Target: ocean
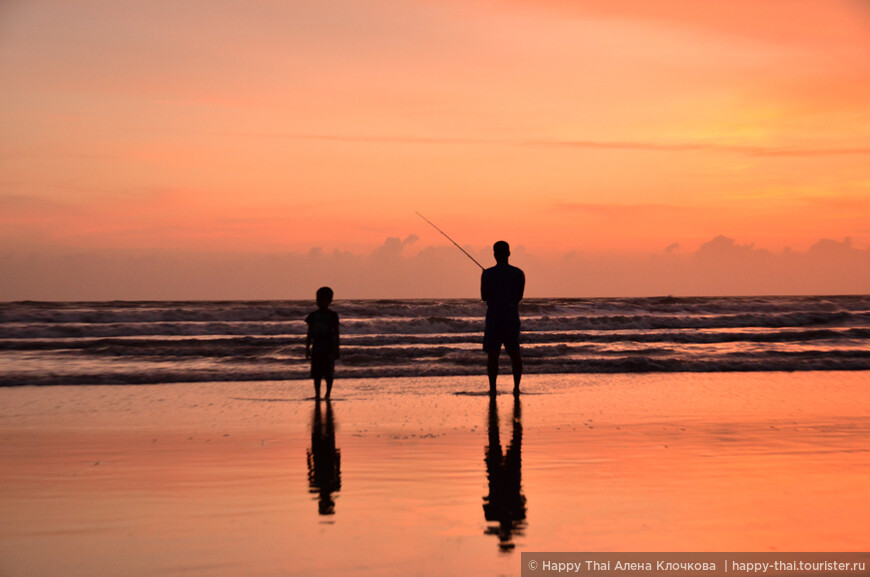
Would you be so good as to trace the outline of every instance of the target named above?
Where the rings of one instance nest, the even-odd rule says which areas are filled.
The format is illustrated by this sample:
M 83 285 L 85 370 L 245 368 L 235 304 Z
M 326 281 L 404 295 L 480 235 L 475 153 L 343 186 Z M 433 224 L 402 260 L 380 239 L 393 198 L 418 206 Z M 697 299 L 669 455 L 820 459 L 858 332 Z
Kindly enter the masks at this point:
M 870 295 L 858 296 L 807 296 L 660 298 L 528 299 L 521 304 L 525 373 L 598 373 L 870 370 Z M 208 301 L 186 302 L 153 301 L 149 302 L 0 302 L 0 385 L 137 384 L 226 381 L 271 381 L 309 378 L 304 354 L 305 316 L 315 308 L 313 301 Z M 417 300 L 340 300 L 332 304 L 341 321 L 341 358 L 337 366 L 337 378 L 413 377 L 485 374 L 485 357 L 481 347 L 485 305 L 476 299 L 421 299 Z

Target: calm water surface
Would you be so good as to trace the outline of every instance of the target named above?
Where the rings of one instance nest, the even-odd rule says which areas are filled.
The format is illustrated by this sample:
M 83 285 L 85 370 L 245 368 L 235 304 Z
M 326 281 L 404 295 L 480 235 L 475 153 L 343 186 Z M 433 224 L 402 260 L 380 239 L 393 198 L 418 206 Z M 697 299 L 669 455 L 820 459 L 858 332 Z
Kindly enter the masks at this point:
M 314 403 L 308 382 L 226 383 L 112 387 L 29 387 L 0 389 L 0 490 L 4 522 L 0 534 L 0 575 L 215 575 L 519 575 L 520 551 L 693 550 L 866 550 L 870 542 L 866 521 L 870 505 L 865 483 L 870 476 L 868 376 L 862 372 L 535 376 L 527 379 L 525 396 L 499 395 L 495 401 L 478 392 L 486 385 L 480 377 L 341 380 L 333 403 Z

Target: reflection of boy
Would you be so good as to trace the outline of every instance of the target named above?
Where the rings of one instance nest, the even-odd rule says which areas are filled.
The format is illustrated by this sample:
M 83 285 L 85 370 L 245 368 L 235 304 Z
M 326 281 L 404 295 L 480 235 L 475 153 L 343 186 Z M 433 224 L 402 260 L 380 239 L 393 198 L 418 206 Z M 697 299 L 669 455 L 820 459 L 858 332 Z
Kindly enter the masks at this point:
M 311 359 L 311 377 L 314 381 L 316 399 L 320 399 L 321 379 L 326 379 L 326 399 L 330 397 L 333 382 L 335 361 L 339 356 L 339 321 L 337 313 L 328 308 L 333 298 L 333 291 L 328 287 L 321 287 L 316 294 L 317 310 L 309 314 L 305 320 L 308 326 L 306 341 L 306 359 Z
M 311 447 L 307 454 L 308 460 L 308 473 L 310 493 L 319 493 L 318 511 L 322 515 L 333 515 L 335 511 L 335 500 L 332 495 L 341 489 L 340 458 L 340 450 L 336 447 L 335 424 L 331 404 L 327 399 L 325 423 L 322 414 L 321 402 L 316 403 L 312 425 L 312 434 Z

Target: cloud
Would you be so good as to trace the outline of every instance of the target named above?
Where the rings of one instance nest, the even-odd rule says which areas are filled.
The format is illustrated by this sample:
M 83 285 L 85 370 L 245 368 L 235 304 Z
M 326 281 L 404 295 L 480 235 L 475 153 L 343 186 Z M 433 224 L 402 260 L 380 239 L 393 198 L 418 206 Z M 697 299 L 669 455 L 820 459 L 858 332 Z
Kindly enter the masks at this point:
M 803 157 L 826 156 L 861 156 L 870 155 L 870 147 L 792 147 L 747 145 L 711 142 L 691 142 L 617 141 L 584 140 L 531 140 L 526 142 L 527 146 L 622 151 L 663 152 L 677 153 L 714 152 L 761 157 Z
M 861 213 L 870 211 L 870 198 L 865 196 L 851 195 L 833 195 L 822 197 L 805 197 L 798 199 L 811 206 L 822 210 L 843 212 L 848 213 Z M 869 185 L 864 187 L 870 189 Z
M 374 250 L 371 255 L 372 260 L 377 261 L 386 261 L 398 259 L 406 247 L 413 245 L 420 238 L 415 235 L 411 234 L 403 240 L 398 237 L 388 237 L 385 242 Z
M 270 133 L 266 132 L 254 133 L 224 132 L 218 133 L 209 133 L 209 135 L 267 139 L 308 141 L 320 141 L 353 144 L 368 144 L 435 145 L 469 145 L 492 144 L 515 144 L 520 141 L 503 139 L 462 137 L 443 137 L 428 135 L 398 135 L 376 134 L 314 134 L 292 133 Z
M 613 203 L 590 203 L 562 202 L 553 204 L 551 210 L 559 213 L 572 212 L 589 214 L 608 218 L 619 219 L 634 217 L 648 217 L 653 214 L 684 212 L 692 209 L 688 207 L 681 207 L 672 205 L 653 203 L 625 204 Z
M 637 151 L 655 153 L 687 153 L 712 152 L 760 157 L 866 156 L 870 154 L 870 147 L 817 146 L 811 147 L 746 145 L 737 143 L 698 141 L 642 141 L 576 140 L 542 139 L 532 135 L 510 138 L 497 138 L 450 136 L 435 136 L 428 134 L 408 134 L 400 135 L 378 134 L 311 134 L 289 133 L 209 133 L 216 136 L 228 136 L 252 138 L 297 140 L 302 141 L 321 141 L 363 145 L 382 144 L 421 145 L 487 145 L 517 147 L 582 149 L 605 151 Z
M 743 256 L 750 255 L 755 249 L 754 244 L 742 245 L 738 245 L 734 239 L 720 235 L 701 245 L 696 255 L 700 258 L 715 258 L 732 257 L 736 255 Z
M 414 235 L 403 238 L 391 237 L 369 254 L 313 249 L 303 254 L 242 254 L 147 251 L 58 253 L 42 252 L 0 254 L 0 267 L 5 272 L 0 287 L 0 300 L 223 299 L 312 299 L 317 288 L 327 284 L 335 289 L 337 298 L 477 298 L 480 270 L 452 246 L 427 246 L 409 255 L 405 249 L 418 241 Z M 718 235 L 693 253 L 676 252 L 676 243 L 656 255 L 615 255 L 570 253 L 557 258 L 543 258 L 517 247 L 510 260 L 526 271 L 528 297 L 587 297 L 679 295 L 846 294 L 870 293 L 870 250 L 856 248 L 848 238 L 841 240 L 821 239 L 808 250 L 774 252 Z M 483 249 L 475 252 L 486 265 L 492 257 Z
M 66 209 L 67 205 L 53 199 L 27 194 L 0 194 L 0 207 L 5 215 L 16 214 L 24 214 L 34 212 L 40 213 L 47 211 L 60 211 Z
M 581 2 L 570 0 L 509 0 L 515 4 L 525 5 L 537 9 L 547 9 L 578 17 L 638 21 L 671 28 L 676 27 L 729 37 L 758 39 L 763 41 L 800 43 L 812 40 L 822 42 L 837 38 L 839 29 L 841 38 L 847 31 L 853 34 L 860 32 L 860 22 L 866 22 L 866 10 L 860 10 L 867 5 L 862 2 L 811 0 L 802 3 L 799 11 L 790 0 L 759 2 L 752 0 L 731 0 L 727 2 L 698 2 L 694 0 L 650 0 L 642 3 L 629 0 L 588 0 Z
M 850 256 L 856 252 L 852 245 L 851 238 L 846 237 L 843 241 L 838 241 L 830 239 L 821 239 L 810 247 L 809 252 L 812 255 L 817 255 L 825 257 L 840 256 Z

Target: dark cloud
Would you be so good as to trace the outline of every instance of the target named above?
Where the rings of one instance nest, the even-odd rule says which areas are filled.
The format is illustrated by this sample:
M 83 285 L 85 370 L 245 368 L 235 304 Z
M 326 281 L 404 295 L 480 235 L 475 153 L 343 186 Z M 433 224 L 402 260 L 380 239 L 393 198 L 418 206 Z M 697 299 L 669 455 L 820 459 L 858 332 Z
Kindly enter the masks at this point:
M 846 237 L 843 241 L 838 241 L 830 239 L 824 239 L 820 240 L 810 247 L 809 252 L 811 255 L 832 256 L 850 256 L 856 252 L 852 245 L 851 238 Z
M 406 247 L 413 245 L 420 238 L 412 234 L 407 237 L 403 240 L 398 237 L 388 237 L 385 242 L 374 250 L 371 255 L 372 259 L 377 261 L 394 259 L 398 259 Z
M 737 255 L 745 256 L 751 254 L 755 249 L 754 244 L 742 245 L 738 245 L 734 239 L 720 235 L 701 245 L 696 255 L 701 258 L 714 258 L 731 257 Z
M 330 285 L 338 298 L 478 297 L 480 269 L 452 246 L 426 246 L 414 253 L 407 249 L 418 241 L 416 236 L 390 237 L 368 255 L 336 250 L 329 252 L 316 248 L 301 254 L 245 254 L 158 252 L 83 252 L 78 254 L 41 252 L 0 254 L 0 267 L 4 272 L 0 286 L 0 300 L 221 299 L 311 299 L 319 286 Z M 511 261 L 527 271 L 527 296 L 585 297 L 612 296 L 788 294 L 870 293 L 870 250 L 856 248 L 850 239 L 822 239 L 805 251 L 786 250 L 777 253 L 719 235 L 691 253 L 678 252 L 676 243 L 656 255 L 609 255 L 572 252 L 557 258 L 543 258 L 516 246 Z M 470 248 L 470 252 L 487 267 L 492 264 L 491 247 Z

